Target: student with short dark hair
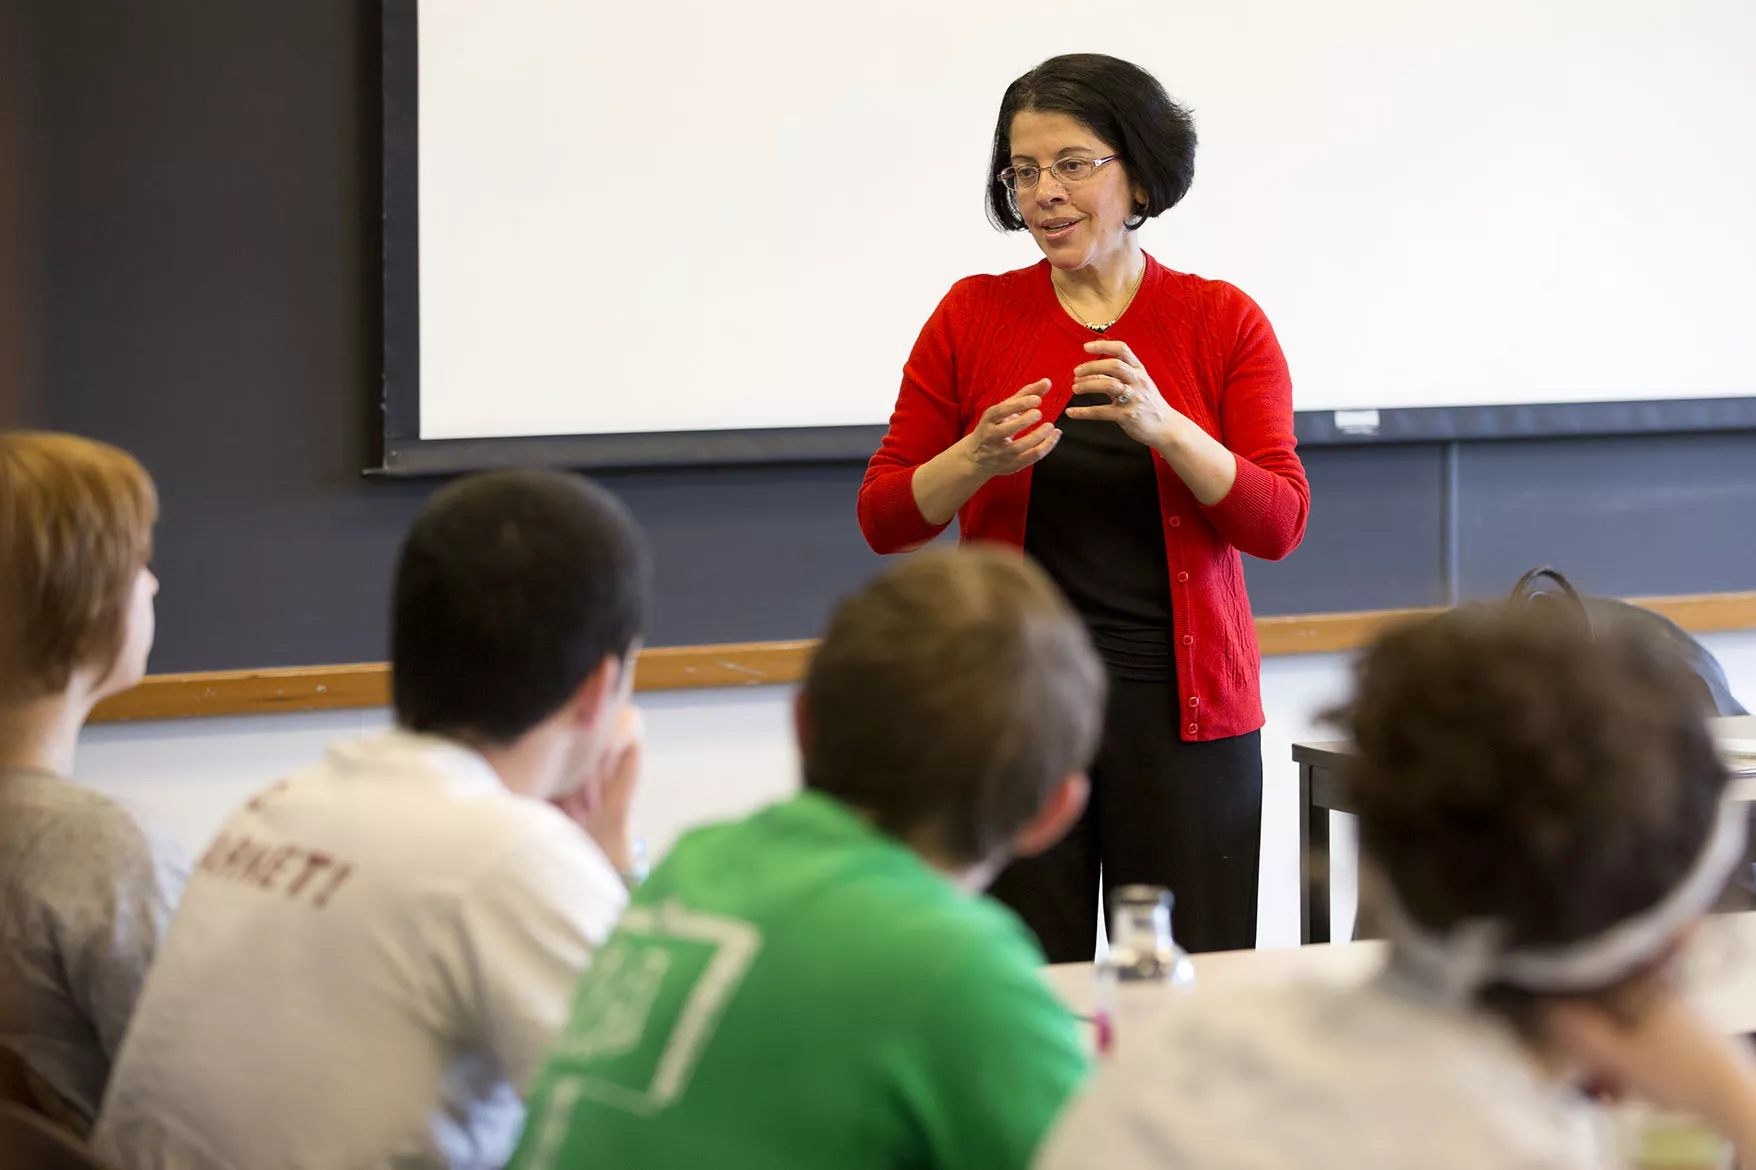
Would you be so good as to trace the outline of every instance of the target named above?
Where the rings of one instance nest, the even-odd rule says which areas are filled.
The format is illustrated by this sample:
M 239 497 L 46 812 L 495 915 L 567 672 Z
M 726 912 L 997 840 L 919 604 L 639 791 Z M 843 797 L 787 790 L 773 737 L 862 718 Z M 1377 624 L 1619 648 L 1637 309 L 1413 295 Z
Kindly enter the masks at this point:
M 607 493 L 574 475 L 512 470 L 465 479 L 437 493 L 404 542 L 396 572 L 392 637 L 396 730 L 334 747 L 322 762 L 263 791 L 230 819 L 198 864 L 122 1050 L 95 1140 L 101 1154 L 126 1170 L 268 1170 L 322 1166 L 491 1167 L 509 1156 L 522 1116 L 521 1097 L 566 1013 L 574 982 L 623 909 L 633 857 L 626 820 L 639 759 L 638 722 L 626 701 L 647 614 L 647 553 L 630 517 Z
M 641 891 L 579 990 L 572 1017 L 537 1084 L 516 1170 L 595 1166 L 772 1170 L 782 1167 L 1011 1169 L 1028 1165 L 1037 1143 L 1086 1070 L 1075 1022 L 1040 979 L 1040 953 L 1014 915 L 978 893 L 1009 858 L 1046 849 L 1080 813 L 1101 721 L 1104 676 L 1081 625 L 1044 574 L 1014 553 L 983 550 L 925 553 L 889 570 L 837 608 L 796 705 L 806 790 L 743 821 L 697 830 L 679 843 Z
M 1466 607 L 1389 634 L 1362 662 L 1353 699 L 1339 717 L 1358 748 L 1345 781 L 1359 817 L 1363 897 L 1371 899 L 1390 942 L 1387 969 L 1365 984 L 1199 989 L 1118 1035 L 1118 1052 L 1050 1141 L 1043 1168 L 1175 1169 L 1581 1167 L 1604 1164 L 1581 1086 L 1608 1081 L 1701 1115 L 1756 1155 L 1756 1078 L 1746 1046 L 1719 1035 L 1686 1003 L 1671 977 L 1678 954 L 1743 855 L 1744 813 L 1723 798 L 1727 779 L 1698 705 L 1689 669 L 1671 646 L 1623 623 L 1596 631 L 1523 606 Z
M 122 1037 L 187 873 L 182 852 L 123 805 L 71 782 L 78 735 L 95 704 L 139 682 L 153 641 L 156 580 L 149 567 L 158 500 L 151 480 L 134 458 L 111 446 L 70 435 L 0 432 L 0 1082 L 17 1073 L 14 1093 L 74 1129 L 85 1131 L 95 1117 Z

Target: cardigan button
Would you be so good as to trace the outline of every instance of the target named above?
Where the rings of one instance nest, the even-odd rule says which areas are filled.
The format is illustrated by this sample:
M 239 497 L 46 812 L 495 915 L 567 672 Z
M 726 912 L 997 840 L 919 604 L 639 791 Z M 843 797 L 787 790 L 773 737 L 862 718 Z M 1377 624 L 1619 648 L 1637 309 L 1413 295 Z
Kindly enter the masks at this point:
M 1180 583 L 1186 583 L 1190 577 L 1187 571 L 1180 571 L 1177 575 L 1176 580 Z
M 1192 646 L 1194 640 L 1192 635 L 1184 635 L 1182 638 L 1182 643 L 1185 647 Z
M 1191 709 L 1197 707 L 1199 703 L 1198 697 L 1191 695 L 1188 701 L 1188 705 Z
M 1191 723 L 1187 725 L 1187 733 L 1191 736 L 1198 734 L 1198 725 L 1195 723 Z
M 1172 528 L 1176 528 L 1180 526 L 1181 520 L 1180 516 L 1173 515 L 1168 518 L 1167 524 Z

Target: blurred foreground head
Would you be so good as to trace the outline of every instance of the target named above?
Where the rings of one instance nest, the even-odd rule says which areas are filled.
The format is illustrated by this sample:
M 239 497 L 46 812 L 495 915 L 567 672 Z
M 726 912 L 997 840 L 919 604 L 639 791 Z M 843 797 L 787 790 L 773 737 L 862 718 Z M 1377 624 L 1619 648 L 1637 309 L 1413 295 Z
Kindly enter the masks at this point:
M 801 700 L 805 782 L 867 813 L 880 828 L 946 861 L 968 865 L 1045 848 L 1068 826 L 1041 822 L 1045 809 L 1066 798 L 1084 806 L 1084 775 L 1097 747 L 1105 689 L 1104 675 L 1081 622 L 1044 573 L 1015 550 L 970 547 L 918 554 L 895 565 L 841 603 L 812 662 Z
M 584 477 L 552 471 L 520 469 L 463 477 L 435 493 L 403 541 L 396 569 L 392 618 L 393 702 L 400 724 L 411 730 L 447 736 L 477 746 L 508 746 L 562 709 L 605 663 L 622 664 L 618 686 L 624 690 L 648 619 L 650 568 L 644 538 L 620 501 Z
M 68 434 L 0 431 L 0 706 L 11 707 L 78 691 L 82 701 L 92 701 L 131 687 L 143 677 L 154 634 L 153 598 L 158 586 L 148 567 L 159 503 L 152 481 L 134 457 L 110 445 Z
M 1592 631 L 1581 623 L 1556 621 L 1540 607 L 1472 606 L 1395 630 L 1364 657 L 1354 699 L 1338 716 L 1358 749 L 1346 781 L 1359 812 L 1361 847 L 1377 882 L 1384 927 L 1403 966 L 1425 981 L 1516 1011 L 1535 997 L 1609 991 L 1660 962 L 1681 934 L 1716 898 L 1742 852 L 1742 819 L 1721 800 L 1727 777 L 1695 698 L 1695 678 L 1673 647 L 1627 624 Z

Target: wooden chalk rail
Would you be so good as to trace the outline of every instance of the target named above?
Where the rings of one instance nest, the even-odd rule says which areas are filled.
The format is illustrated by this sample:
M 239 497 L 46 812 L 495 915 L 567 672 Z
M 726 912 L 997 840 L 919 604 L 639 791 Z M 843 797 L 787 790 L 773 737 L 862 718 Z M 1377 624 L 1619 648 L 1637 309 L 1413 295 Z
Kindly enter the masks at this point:
M 132 690 L 104 702 L 93 714 L 94 721 L 156 720 L 194 717 L 377 707 L 390 703 L 389 665 L 369 664 L 240 670 L 150 676 Z M 802 678 L 814 641 L 788 641 L 649 648 L 640 653 L 636 690 L 649 691 L 792 683 Z M 1387 626 L 1438 611 L 1427 608 L 1257 617 L 1257 632 L 1263 656 L 1349 651 L 1366 645 Z M 1756 628 L 1756 592 L 1633 599 L 1695 633 Z

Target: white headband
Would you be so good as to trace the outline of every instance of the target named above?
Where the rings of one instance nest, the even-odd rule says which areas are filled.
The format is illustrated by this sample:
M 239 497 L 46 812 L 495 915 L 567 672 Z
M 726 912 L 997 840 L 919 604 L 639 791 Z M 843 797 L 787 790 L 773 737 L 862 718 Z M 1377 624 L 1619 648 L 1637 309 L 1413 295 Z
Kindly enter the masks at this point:
M 1502 949 L 1507 924 L 1492 918 L 1466 919 L 1440 934 L 1415 922 L 1386 886 L 1373 906 L 1379 913 L 1398 968 L 1445 1002 L 1463 1002 L 1486 984 L 1503 983 L 1536 993 L 1588 992 L 1613 985 L 1660 955 L 1690 921 L 1710 910 L 1745 851 L 1747 813 L 1743 805 L 1726 801 L 1694 864 L 1672 891 L 1649 909 L 1613 925 L 1596 936 L 1553 947 Z

